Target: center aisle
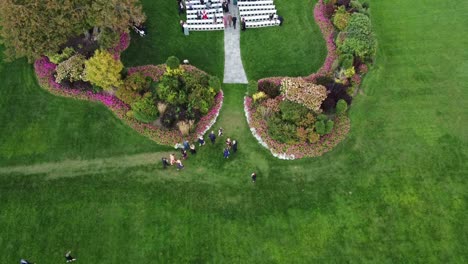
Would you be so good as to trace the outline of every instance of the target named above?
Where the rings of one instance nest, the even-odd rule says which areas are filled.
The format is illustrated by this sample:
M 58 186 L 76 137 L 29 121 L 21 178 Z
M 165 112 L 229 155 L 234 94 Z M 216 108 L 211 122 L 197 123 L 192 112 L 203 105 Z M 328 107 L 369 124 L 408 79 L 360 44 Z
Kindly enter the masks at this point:
M 224 49 L 225 53 L 224 76 L 223 83 L 240 83 L 244 84 L 248 83 L 248 82 L 241 58 L 240 45 L 240 19 L 237 5 L 233 5 L 232 2 L 229 6 L 229 9 L 233 17 L 237 17 L 237 21 L 236 30 L 232 27 L 227 26 L 224 31 Z

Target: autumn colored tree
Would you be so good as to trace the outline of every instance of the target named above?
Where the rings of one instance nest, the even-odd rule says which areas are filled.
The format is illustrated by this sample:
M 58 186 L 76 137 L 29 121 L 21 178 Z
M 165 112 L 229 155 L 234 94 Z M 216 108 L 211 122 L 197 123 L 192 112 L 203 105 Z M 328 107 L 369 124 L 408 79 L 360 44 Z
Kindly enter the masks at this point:
M 31 62 L 44 54 L 51 54 L 59 52 L 61 46 L 69 39 L 84 34 L 86 39 L 92 36 L 98 41 L 102 32 L 126 32 L 131 24 L 137 22 L 143 22 L 145 18 L 138 0 L 0 0 L 0 35 L 5 48 L 6 59 L 11 60 L 25 56 Z
M 108 91 L 120 86 L 122 83 L 120 71 L 121 72 L 123 68 L 123 65 L 121 61 L 115 60 L 111 54 L 106 51 L 96 50 L 95 54 L 89 60 L 85 62 L 84 79 L 85 80 Z

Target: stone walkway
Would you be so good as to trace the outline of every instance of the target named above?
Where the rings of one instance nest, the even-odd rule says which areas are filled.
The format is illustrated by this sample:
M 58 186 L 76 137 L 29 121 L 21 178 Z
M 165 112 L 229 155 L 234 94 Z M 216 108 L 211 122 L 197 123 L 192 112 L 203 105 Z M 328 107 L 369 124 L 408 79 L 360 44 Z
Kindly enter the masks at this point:
M 240 20 L 239 16 L 238 7 L 230 3 L 229 8 L 230 12 L 233 17 L 236 16 L 238 19 L 236 29 L 228 26 L 224 31 L 224 48 L 225 54 L 224 77 L 224 83 L 248 83 L 247 79 L 242 62 L 241 58 L 240 45 Z

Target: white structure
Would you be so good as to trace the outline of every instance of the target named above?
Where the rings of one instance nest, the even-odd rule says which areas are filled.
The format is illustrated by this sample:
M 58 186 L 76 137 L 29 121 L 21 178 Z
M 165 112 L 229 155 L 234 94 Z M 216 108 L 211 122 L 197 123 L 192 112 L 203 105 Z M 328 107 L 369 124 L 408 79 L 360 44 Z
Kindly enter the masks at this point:
M 246 28 L 251 28 L 271 26 L 276 26 L 281 23 L 276 19 L 276 15 L 277 11 L 275 6 L 272 0 L 249 1 L 243 0 L 238 2 L 240 17 L 244 19 L 246 23 Z

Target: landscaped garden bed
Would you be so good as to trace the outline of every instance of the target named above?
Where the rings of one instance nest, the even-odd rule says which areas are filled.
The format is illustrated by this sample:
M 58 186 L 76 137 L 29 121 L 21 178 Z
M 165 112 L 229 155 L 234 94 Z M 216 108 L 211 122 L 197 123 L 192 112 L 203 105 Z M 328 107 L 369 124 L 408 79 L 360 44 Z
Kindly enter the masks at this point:
M 206 73 L 191 65 L 181 65 L 176 57 L 170 57 L 166 64 L 141 66 L 125 69 L 120 61 L 120 53 L 128 47 L 129 37 L 128 33 L 123 33 L 118 42 L 109 50 L 96 49 L 93 55 L 88 57 L 72 48 L 65 48 L 58 54 L 42 57 L 34 62 L 36 73 L 41 86 L 54 94 L 77 99 L 102 102 L 122 120 L 137 131 L 160 144 L 171 145 L 181 142 L 185 139 L 194 140 L 205 133 L 214 124 L 222 106 L 223 96 L 219 79 Z
M 314 8 L 314 17 L 325 39 L 328 53 L 323 65 L 317 72 L 302 78 L 274 77 L 262 79 L 255 83 L 249 83 L 248 95 L 244 100 L 244 108 L 249 125 L 254 136 L 260 144 L 269 149 L 274 156 L 283 159 L 296 159 L 306 157 L 315 157 L 329 151 L 345 138 L 350 129 L 350 121 L 347 115 L 347 111 L 352 102 L 353 97 L 357 94 L 362 77 L 367 71 L 369 66 L 372 62 L 376 51 L 376 41 L 371 27 L 368 4 L 354 0 L 348 1 L 320 0 Z

